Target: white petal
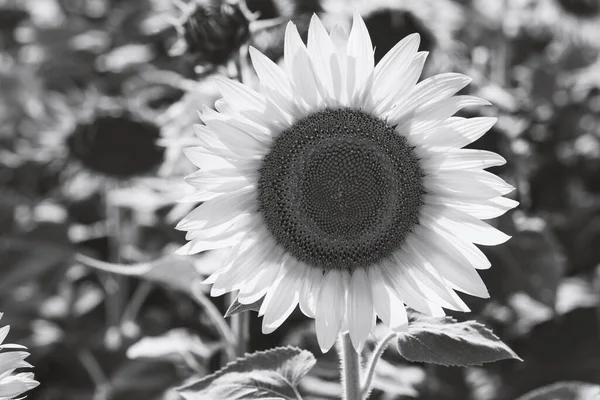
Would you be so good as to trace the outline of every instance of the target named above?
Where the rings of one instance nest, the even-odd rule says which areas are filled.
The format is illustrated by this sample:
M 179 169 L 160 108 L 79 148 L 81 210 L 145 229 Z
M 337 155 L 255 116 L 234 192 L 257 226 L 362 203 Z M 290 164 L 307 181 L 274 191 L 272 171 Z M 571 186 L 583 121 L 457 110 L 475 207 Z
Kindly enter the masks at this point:
M 396 128 L 399 132 L 408 132 L 411 134 L 416 131 L 424 130 L 436 127 L 441 127 L 443 123 L 461 109 L 468 107 L 490 105 L 488 101 L 477 97 L 463 95 L 465 96 L 455 96 L 443 99 L 417 108 L 412 113 L 404 122 L 399 124 Z M 435 142 L 436 135 L 432 135 L 427 138 Z
M 352 273 L 348 291 L 346 315 L 350 337 L 355 349 L 360 353 L 370 332 L 370 322 L 373 317 L 373 302 L 369 280 L 367 274 L 363 268 L 356 268 Z
M 429 193 L 445 196 L 457 199 L 488 199 L 493 198 L 507 194 L 514 190 L 514 187 L 510 185 L 497 176 L 489 172 L 481 170 L 446 170 L 436 172 L 425 176 L 423 184 Z
M 481 220 L 496 218 L 504 214 L 508 211 L 514 208 L 519 204 L 517 201 L 503 197 L 498 197 L 490 199 L 482 199 L 474 200 L 464 199 L 445 198 L 433 195 L 425 195 L 425 202 L 428 204 L 433 204 L 451 207 L 467 213 Z
M 374 75 L 374 86 L 378 92 L 374 96 L 374 100 L 378 101 L 383 99 L 390 95 L 393 89 L 397 84 L 397 79 L 405 77 L 405 73 L 411 64 L 417 52 L 420 42 L 420 38 L 419 34 L 415 33 L 407 36 L 395 45 L 378 63 L 375 68 Z
M 334 105 L 336 101 L 334 92 L 333 79 L 334 75 L 339 81 L 340 77 L 339 64 L 336 55 L 333 43 L 320 19 L 314 14 L 311 19 L 308 34 L 308 42 L 307 47 L 309 56 L 315 68 L 316 75 L 319 79 L 320 85 L 319 90 L 330 106 Z
M 315 323 L 317 338 L 322 352 L 325 353 L 332 347 L 335 342 L 342 325 L 344 318 L 346 290 L 349 277 L 347 271 L 330 270 L 324 278 L 322 283 L 317 302 Z
M 391 306 L 385 283 L 379 266 L 375 265 L 368 269 L 368 274 L 371 285 L 371 290 L 373 298 L 373 305 L 376 313 L 385 324 L 389 326 L 391 318 Z
M 219 276 L 211 289 L 211 296 L 218 296 L 229 291 L 237 290 L 252 279 L 261 269 L 265 268 L 265 265 L 270 265 L 280 260 L 282 256 L 282 252 L 276 247 L 274 243 L 261 243 L 257 241 L 257 245 L 251 247 L 239 255 L 235 262 L 229 270 Z
M 403 269 L 409 268 L 408 266 L 402 263 L 393 265 L 387 264 L 382 266 L 382 271 L 389 281 L 394 294 L 401 299 L 403 303 L 424 314 L 435 316 L 443 316 L 445 313 L 440 306 L 430 301 L 423 297 L 423 293 L 419 290 L 413 279 L 407 276 Z
M 373 100 L 373 113 L 376 115 L 389 114 L 395 111 L 393 108 L 389 110 L 393 104 L 409 98 L 422 72 L 428 53 L 426 52 L 419 52 L 410 63 L 407 69 L 402 74 L 398 74 L 394 81 L 390 81 L 387 85 L 389 89 L 384 94 L 379 96 L 385 96 L 385 100 Z M 374 86 L 374 92 L 381 91 L 382 82 Z
M 497 118 L 487 117 L 475 117 L 466 119 L 453 117 L 455 118 L 450 119 L 435 137 L 435 144 L 444 151 L 448 148 L 461 148 L 473 142 L 482 136 L 497 122 Z
M 455 236 L 464 240 L 468 240 L 474 243 L 485 245 L 497 245 L 506 242 L 510 237 L 492 226 L 466 213 L 448 207 L 443 209 L 437 208 L 433 212 L 425 207 L 422 211 L 422 219 L 424 224 L 429 227 L 434 226 L 439 226 L 450 232 Z
M 339 74 L 336 74 L 334 67 L 335 63 L 332 63 L 332 75 L 335 98 L 340 102 L 340 105 L 348 105 L 348 98 L 345 88 L 346 84 L 347 66 L 347 52 L 348 34 L 341 25 L 335 25 L 330 33 L 330 37 L 335 48 L 337 63 L 337 68 L 339 68 Z
M 401 258 L 406 261 L 406 263 L 409 267 L 404 270 L 405 274 L 404 277 L 412 281 L 418 291 L 422 292 L 425 299 L 432 300 L 443 307 L 454 310 L 463 312 L 470 311 L 458 297 L 459 302 L 449 286 L 437 272 L 427 257 L 423 254 L 413 245 L 414 238 L 411 234 L 405 243 L 405 247 L 406 251 Z
M 260 81 L 263 86 L 272 88 L 282 94 L 286 98 L 292 98 L 293 92 L 292 86 L 286 74 L 282 71 L 280 67 L 251 45 L 249 50 L 252 62 Z
M 468 294 L 483 298 L 488 298 L 489 296 L 486 286 L 474 268 L 471 267 L 466 259 L 458 250 L 439 247 L 438 243 L 429 239 L 433 236 L 426 237 L 419 235 L 413 243 L 424 257 L 428 259 L 431 264 L 439 274 L 454 285 L 454 288 Z
M 291 21 L 287 24 L 285 35 L 284 58 L 287 73 L 294 86 L 297 95 L 306 102 L 307 110 L 313 110 L 320 105 L 320 98 L 317 85 L 313 67 L 305 47 L 295 25 Z
M 317 300 L 323 279 L 323 273 L 321 269 L 308 266 L 300 262 L 298 266 L 307 270 L 302 287 L 299 302 L 301 311 L 307 316 L 311 318 L 315 318 Z
M 274 262 L 264 263 L 260 270 L 255 274 L 249 277 L 249 281 L 243 281 L 243 284 L 235 285 L 234 287 L 240 286 L 238 297 L 239 302 L 242 304 L 250 304 L 255 302 L 262 298 L 272 286 L 279 273 L 280 265 L 276 262 L 280 260 L 275 260 Z
M 390 319 L 387 325 L 390 329 L 396 332 L 406 332 L 408 329 L 408 319 L 406 309 L 404 303 L 392 292 L 386 288 L 390 304 L 391 312 Z
M 200 117 L 203 122 L 217 120 L 222 121 L 227 124 L 263 143 L 264 144 L 270 144 L 273 139 L 271 130 L 268 127 L 260 125 L 238 114 L 234 116 L 218 112 L 210 108 L 206 105 L 202 105 L 202 113 Z
M 265 311 L 262 326 L 262 332 L 266 334 L 270 333 L 279 327 L 291 314 L 298 304 L 300 290 L 302 283 L 301 279 L 305 270 L 298 268 L 293 268 L 298 265 L 287 265 L 281 269 L 288 268 L 284 273 L 280 272 L 280 276 L 274 283 L 272 289 L 268 292 L 264 302 L 265 306 Z
M 436 75 L 426 79 L 418 84 L 410 95 L 397 104 L 391 113 L 388 122 L 395 125 L 401 123 L 404 118 L 409 118 L 415 109 L 424 105 L 436 102 L 442 100 L 455 94 L 470 82 L 471 78 L 461 74 L 455 73 L 446 73 Z
M 421 164 L 424 169 L 432 171 L 441 170 L 470 170 L 485 169 L 491 167 L 504 165 L 506 161 L 503 157 L 496 153 L 484 150 L 466 149 L 454 149 L 441 153 L 435 153 L 435 156 L 427 160 L 421 160 Z
M 357 91 L 360 90 L 374 70 L 374 53 L 371 41 L 367 28 L 358 11 L 355 9 L 354 11 L 352 28 L 348 39 L 347 50 L 347 68 L 346 83 L 348 98 L 352 99 Z
M 205 202 L 192 211 L 187 215 L 177 224 L 176 229 L 183 230 L 198 229 L 210 226 L 216 226 L 221 224 L 255 208 L 257 205 L 254 194 L 251 189 L 244 189 L 239 191 L 222 195 L 212 200 Z
M 242 83 L 229 79 L 218 77 L 217 82 L 222 95 L 225 101 L 235 109 L 240 110 L 250 110 L 261 111 L 266 108 L 266 101 L 263 96 Z

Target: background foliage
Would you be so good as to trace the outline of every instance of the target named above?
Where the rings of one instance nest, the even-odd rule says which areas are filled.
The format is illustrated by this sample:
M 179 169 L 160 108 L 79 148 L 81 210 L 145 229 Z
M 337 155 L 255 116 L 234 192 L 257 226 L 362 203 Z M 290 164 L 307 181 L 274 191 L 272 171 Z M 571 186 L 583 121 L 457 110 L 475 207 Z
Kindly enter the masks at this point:
M 28 346 L 40 385 L 28 398 L 48 400 L 109 399 L 181 399 L 173 388 L 185 383 L 206 390 L 223 376 L 211 374 L 221 367 L 227 345 L 221 338 L 211 305 L 224 313 L 228 306 L 224 298 L 207 299 L 199 282 L 208 274 L 206 256 L 181 258 L 171 255 L 185 240 L 173 227 L 187 210 L 175 201 L 187 193 L 182 177 L 193 170 L 181 154 L 181 148 L 190 143 L 197 110 L 219 98 L 211 76 L 231 73 L 231 63 L 246 40 L 277 61 L 282 56 L 283 23 L 252 33 L 238 17 L 220 17 L 216 36 L 181 44 L 181 34 L 169 21 L 177 18 L 181 27 L 198 15 L 183 15 L 171 0 L 1 0 L 0 7 L 0 309 L 12 327 L 8 341 Z M 407 33 L 422 33 L 422 48 L 431 52 L 425 72 L 459 71 L 475 78 L 467 90 L 494 103 L 481 113 L 500 117 L 496 126 L 473 146 L 499 152 L 509 163 L 494 170 L 515 186 L 520 207 L 494 222 L 514 238 L 503 246 L 484 249 L 494 267 L 481 273 L 492 295 L 488 301 L 464 296 L 474 313 L 453 317 L 484 322 L 523 359 L 463 368 L 408 362 L 391 345 L 378 365 L 372 399 L 501 400 L 600 399 L 600 150 L 600 1 L 593 0 L 461 0 L 355 2 L 371 31 L 378 59 Z M 302 358 L 307 367 L 295 370 L 284 363 L 271 373 L 273 381 L 303 377 L 298 389 L 306 399 L 338 398 L 340 391 L 336 352 L 320 355 L 311 323 L 297 311 L 275 334 L 263 336 L 255 313 L 250 314 L 250 352 L 290 345 L 312 351 L 316 358 L 288 347 L 282 354 L 291 359 Z M 320 12 L 328 26 L 348 22 L 351 2 L 332 0 L 247 0 L 249 10 L 257 13 L 259 23 L 274 18 L 293 19 L 305 33 L 311 13 Z M 269 358 L 269 351 L 252 355 L 255 367 Z M 134 264 L 114 271 L 98 261 Z M 252 82 L 251 70 L 243 78 Z

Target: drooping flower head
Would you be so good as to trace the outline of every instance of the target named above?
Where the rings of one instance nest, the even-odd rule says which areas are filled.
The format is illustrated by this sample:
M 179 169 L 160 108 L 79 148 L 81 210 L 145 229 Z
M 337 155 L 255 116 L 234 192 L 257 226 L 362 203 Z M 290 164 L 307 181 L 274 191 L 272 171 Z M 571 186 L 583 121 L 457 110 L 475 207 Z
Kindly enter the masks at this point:
M 232 80 L 219 80 L 223 98 L 216 102 L 216 111 L 204 106 L 201 117 L 204 124 L 196 127 L 201 145 L 187 149 L 187 157 L 201 169 L 186 178 L 198 191 L 187 200 L 204 202 L 181 221 L 177 228 L 187 231 L 188 242 L 180 251 L 186 254 L 215 249 L 229 253 L 223 266 L 207 279 L 215 296 L 238 290 L 238 301 L 247 305 L 264 297 L 260 310 L 264 334 L 276 330 L 298 305 L 304 314 L 315 319 L 318 340 L 323 351 L 329 350 L 339 333 L 348 331 L 356 348 L 362 348 L 378 317 L 393 330 L 407 329 L 406 305 L 429 315 L 444 315 L 444 309 L 469 311 L 455 290 L 486 298 L 487 290 L 475 269 L 489 268 L 490 263 L 474 244 L 497 245 L 509 237 L 481 220 L 497 217 L 516 206 L 516 202 L 502 197 L 514 188 L 484 169 L 506 161 L 494 152 L 461 149 L 484 134 L 496 122 L 495 118 L 462 118 L 453 116 L 460 108 L 490 104 L 476 97 L 456 95 L 471 79 L 458 73 L 443 73 L 418 82 L 427 54 L 419 51 L 419 35 L 409 35 L 392 48 L 375 67 L 371 38 L 357 11 L 349 34 L 337 26 L 328 34 L 318 17 L 312 16 L 306 47 L 293 24 L 287 24 L 283 69 L 254 49 L 249 52 L 262 87 L 260 93 Z
M 30 372 L 23 372 L 15 374 L 15 370 L 22 368 L 31 368 L 32 365 L 23 360 L 30 355 L 25 351 L 19 351 L 27 349 L 23 346 L 14 344 L 3 344 L 9 332 L 10 326 L 5 326 L 0 329 L 0 365 L 0 400 L 8 400 L 16 398 L 22 395 L 26 392 L 38 386 L 40 383 L 34 380 L 34 374 Z M 13 350 L 20 350 L 18 351 L 11 351 L 5 352 L 4 349 Z M 2 313 L 0 313 L 0 320 L 2 317 Z
M 240 47 L 249 38 L 250 28 L 250 20 L 244 4 L 237 0 L 193 0 L 187 4 L 179 0 L 174 3 L 181 3 L 182 14 L 181 25 L 176 25 L 180 38 L 171 52 L 175 55 L 180 55 L 186 52 L 192 55 L 200 63 L 209 63 L 219 65 L 225 63 Z

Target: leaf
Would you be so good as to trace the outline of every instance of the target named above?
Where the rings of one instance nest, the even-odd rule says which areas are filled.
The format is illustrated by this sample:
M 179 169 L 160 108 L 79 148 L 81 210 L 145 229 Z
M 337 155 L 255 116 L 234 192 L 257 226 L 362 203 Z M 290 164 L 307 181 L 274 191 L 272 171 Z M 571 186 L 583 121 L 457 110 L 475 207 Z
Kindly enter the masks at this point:
M 538 230 L 528 229 L 516 232 L 511 240 L 504 245 L 493 247 L 485 247 L 486 252 L 494 268 L 480 272 L 494 298 L 507 298 L 515 292 L 524 291 L 532 298 L 553 309 L 559 284 L 566 270 L 566 258 L 556 238 L 546 227 Z
M 130 359 L 169 359 L 189 361 L 188 364 L 193 365 L 196 363 L 189 357 L 194 354 L 198 359 L 205 360 L 212 356 L 217 347 L 213 344 L 204 343 L 201 338 L 193 334 L 182 328 L 175 328 L 159 336 L 151 337 L 144 337 L 127 349 L 127 357 Z
M 254 353 L 230 363 L 215 373 L 185 385 L 178 388 L 178 392 L 187 400 L 194 400 L 209 399 L 213 400 L 274 399 L 297 399 L 296 389 L 301 378 L 314 366 L 316 359 L 309 351 L 287 346 Z
M 450 317 L 440 318 L 429 317 L 415 312 L 411 312 L 411 319 L 409 323 L 408 332 L 398 334 L 398 349 L 401 355 L 409 361 L 430 363 L 448 366 L 468 366 L 508 359 L 522 359 L 515 353 L 485 326 L 475 321 L 458 322 Z
M 526 394 L 515 400 L 585 400 L 600 399 L 600 385 L 574 381 L 572 382 L 561 382 L 540 388 Z
M 522 355 L 525 361 L 517 370 L 507 371 L 504 378 L 511 385 L 504 385 L 503 389 L 505 393 L 501 398 L 513 399 L 534 389 L 562 381 L 586 381 L 600 384 L 600 326 L 596 308 L 592 307 L 574 309 L 561 316 L 544 322 L 534 327 L 527 336 L 514 339 L 511 343 L 514 349 Z
M 202 275 L 198 272 L 200 263 L 218 265 L 221 259 L 221 255 L 213 252 L 206 252 L 197 257 L 187 256 L 182 256 L 171 254 L 150 262 L 139 263 L 131 265 L 107 263 L 82 254 L 75 255 L 76 260 L 89 267 L 116 274 L 137 277 L 158 283 L 168 287 L 185 293 L 189 295 L 193 295 L 192 285 L 201 280 Z
M 253 303 L 249 304 L 241 304 L 236 298 L 225 313 L 225 318 L 235 314 L 247 311 L 259 311 L 262 304 L 264 298 L 262 298 Z
M 62 224 L 48 223 L 39 223 L 31 231 L 0 235 L 0 293 L 4 293 L 26 281 L 31 281 L 70 259 L 73 254 L 73 248 L 68 239 L 66 226 Z

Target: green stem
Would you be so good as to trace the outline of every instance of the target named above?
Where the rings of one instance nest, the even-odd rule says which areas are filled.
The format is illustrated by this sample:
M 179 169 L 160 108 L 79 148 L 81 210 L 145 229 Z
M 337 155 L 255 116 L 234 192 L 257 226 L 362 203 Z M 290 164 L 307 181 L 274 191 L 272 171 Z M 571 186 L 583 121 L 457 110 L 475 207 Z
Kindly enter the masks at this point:
M 121 334 L 120 323 L 127 296 L 127 278 L 123 276 L 110 274 L 106 277 L 105 284 L 105 288 L 107 292 L 107 297 L 106 301 L 108 326 L 106 341 L 107 346 L 112 349 L 116 349 L 120 347 L 121 343 Z M 122 238 L 121 231 L 121 214 L 118 206 L 111 204 L 110 197 L 111 191 L 119 186 L 107 183 L 105 191 L 105 206 L 108 244 L 108 261 L 112 263 L 121 263 L 121 258 Z
M 201 289 L 199 281 L 192 284 L 192 293 L 195 299 L 204 309 L 208 316 L 212 321 L 226 343 L 224 349 L 227 355 L 228 361 L 232 361 L 235 360 L 236 356 L 234 349 L 236 345 L 236 338 L 232 331 L 226 322 L 218 308 L 205 296 Z
M 248 312 L 242 312 L 231 315 L 231 329 L 236 340 L 235 350 L 237 357 L 243 357 L 247 351 L 250 333 L 249 330 L 249 325 L 250 321 Z M 235 294 L 230 293 L 228 297 L 228 303 L 232 304 L 236 297 Z
M 389 334 L 380 342 L 379 342 L 374 350 L 368 367 L 367 368 L 367 373 L 363 382 L 361 391 L 363 399 L 367 399 L 369 394 L 370 394 L 372 381 L 375 371 L 377 362 L 378 362 L 386 348 L 390 340 L 396 337 L 396 333 L 394 332 Z
M 343 390 L 343 400 L 362 400 L 360 384 L 360 353 L 356 352 L 351 341 L 349 334 L 341 334 L 338 339 L 338 348 L 341 364 L 341 375 Z

